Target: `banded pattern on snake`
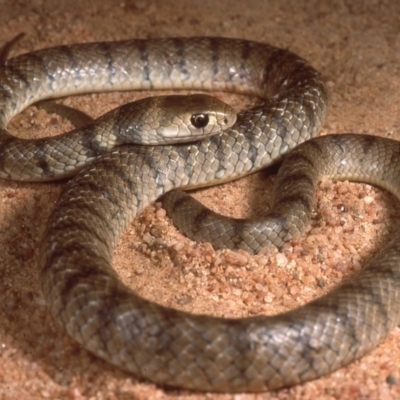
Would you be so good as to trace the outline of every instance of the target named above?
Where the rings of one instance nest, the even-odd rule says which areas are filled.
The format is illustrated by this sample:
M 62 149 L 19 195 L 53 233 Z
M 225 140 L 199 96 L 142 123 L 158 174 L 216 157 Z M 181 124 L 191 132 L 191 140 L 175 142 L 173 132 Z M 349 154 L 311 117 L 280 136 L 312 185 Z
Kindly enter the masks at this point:
M 111 266 L 113 249 L 122 231 L 141 210 L 160 196 L 174 188 L 203 186 L 238 178 L 267 166 L 301 143 L 316 135 L 324 119 L 326 104 L 326 89 L 318 73 L 301 59 L 288 51 L 249 41 L 217 38 L 180 38 L 74 45 L 38 51 L 10 59 L 0 70 L 0 104 L 3 145 L 11 140 L 5 129 L 9 119 L 30 104 L 41 99 L 95 91 L 141 89 L 182 88 L 235 91 L 260 96 L 263 100 L 261 104 L 238 114 L 236 123 L 223 133 L 192 144 L 135 147 L 123 145 L 97 157 L 68 183 L 49 221 L 41 250 L 41 279 L 44 296 L 53 314 L 71 336 L 91 352 L 117 366 L 160 384 L 204 391 L 261 391 L 300 383 L 328 373 L 350 362 L 375 346 L 400 320 L 400 246 L 395 239 L 365 267 L 362 272 L 327 295 L 293 311 L 272 317 L 261 316 L 239 319 L 227 319 L 191 314 L 167 308 L 142 299 L 121 283 Z M 320 176 L 368 181 L 384 187 L 399 196 L 399 162 L 400 146 L 395 142 L 368 136 L 340 135 L 312 139 L 292 151 L 279 172 L 280 189 L 276 192 L 272 215 L 273 231 L 278 238 L 293 234 L 295 220 L 305 224 L 312 205 L 312 194 Z M 263 244 L 251 247 L 240 227 L 234 229 L 236 246 L 243 242 L 254 252 Z M 36 159 L 34 165 L 51 175 L 54 168 L 51 162 Z M 295 207 L 293 212 L 283 215 L 289 208 L 283 200 Z M 301 182 L 291 187 L 295 177 Z

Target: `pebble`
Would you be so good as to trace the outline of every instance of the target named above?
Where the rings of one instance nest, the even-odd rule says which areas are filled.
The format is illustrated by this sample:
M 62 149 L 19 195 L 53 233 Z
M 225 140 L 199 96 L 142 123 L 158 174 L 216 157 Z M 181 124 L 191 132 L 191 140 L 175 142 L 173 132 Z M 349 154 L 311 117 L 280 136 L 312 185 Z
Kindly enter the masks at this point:
M 278 267 L 286 267 L 288 263 L 288 259 L 287 258 L 284 254 L 280 253 L 278 253 L 275 258 L 276 259 L 276 263 Z
M 227 251 L 225 254 L 225 260 L 229 263 L 236 266 L 243 266 L 247 265 L 248 261 L 248 257 L 245 254 L 237 253 L 231 251 Z

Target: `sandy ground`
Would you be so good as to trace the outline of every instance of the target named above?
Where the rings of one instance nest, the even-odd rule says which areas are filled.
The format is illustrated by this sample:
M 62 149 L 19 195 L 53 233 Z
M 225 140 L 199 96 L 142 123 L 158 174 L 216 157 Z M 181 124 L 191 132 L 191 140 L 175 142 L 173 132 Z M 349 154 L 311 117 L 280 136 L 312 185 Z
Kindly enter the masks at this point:
M 86 41 L 134 38 L 211 35 L 247 38 L 290 49 L 305 58 L 321 71 L 329 89 L 329 111 L 322 133 L 346 132 L 367 133 L 400 139 L 400 3 L 395 1 L 208 1 L 104 1 L 2 0 L 0 4 L 0 43 L 6 42 L 22 31 L 27 37 L 14 49 L 14 54 L 54 45 Z M 305 237 L 288 243 L 279 253 L 272 250 L 253 258 L 244 253 L 215 252 L 207 245 L 199 245 L 181 237 L 167 220 L 158 205 L 148 209 L 128 228 L 116 250 L 115 265 L 124 280 L 143 295 L 165 304 L 190 311 L 230 316 L 240 316 L 279 312 L 302 304 L 323 293 L 358 269 L 390 235 L 398 224 L 397 202 L 393 197 L 367 185 L 325 182 L 318 191 L 314 218 Z M 395 329 L 383 343 L 367 356 L 349 366 L 318 380 L 273 393 L 227 395 L 201 394 L 177 390 L 166 390 L 115 369 L 91 355 L 68 337 L 48 313 L 38 282 L 37 251 L 47 218 L 63 184 L 25 184 L 1 181 L 0 186 L 0 263 L 0 399 L 7 399 L 212 399 L 400 399 L 400 329 Z M 197 192 L 197 197 L 216 210 L 236 216 L 258 215 L 262 213 L 273 180 L 261 173 L 230 184 Z M 58 117 L 32 106 L 11 122 L 10 129 L 20 137 L 36 137 L 59 133 L 72 126 Z M 89 95 L 63 101 L 94 116 L 146 93 Z M 237 108 L 244 107 L 245 101 L 239 97 L 224 95 Z

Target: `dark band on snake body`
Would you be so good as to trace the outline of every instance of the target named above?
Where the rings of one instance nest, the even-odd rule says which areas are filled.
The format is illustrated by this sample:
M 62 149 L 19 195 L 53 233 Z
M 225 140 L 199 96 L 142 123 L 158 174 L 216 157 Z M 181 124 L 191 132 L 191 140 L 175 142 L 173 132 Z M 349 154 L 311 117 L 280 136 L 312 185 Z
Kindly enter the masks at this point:
M 108 58 L 102 44 L 83 44 L 40 51 L 10 60 L 0 70 L 0 88 L 11 86 L 10 96 L 0 96 L 0 108 L 4 113 L 3 125 L 30 103 L 41 99 L 91 91 L 140 89 L 185 88 L 232 91 L 252 94 L 263 98 L 262 104 L 240 113 L 234 126 L 226 132 L 195 143 L 176 146 L 121 146 L 96 158 L 68 183 L 49 221 L 41 250 L 41 279 L 44 296 L 53 314 L 71 336 L 94 354 L 138 376 L 164 385 L 219 392 L 258 391 L 296 384 L 328 373 L 352 361 L 374 347 L 400 321 L 400 240 L 394 240 L 357 276 L 326 295 L 298 309 L 272 317 L 261 316 L 239 319 L 226 319 L 186 313 L 161 306 L 141 298 L 121 283 L 112 267 L 113 249 L 127 224 L 146 206 L 168 191 L 180 187 L 192 188 L 234 179 L 256 171 L 275 161 L 302 142 L 317 134 L 324 118 L 326 105 L 326 89 L 318 73 L 301 59 L 289 52 L 254 42 L 217 38 L 137 40 L 107 44 Z M 399 145 L 389 140 L 350 135 L 319 138 L 295 148 L 281 168 L 277 181 L 291 181 L 290 161 L 295 161 L 297 169 L 316 167 L 314 172 L 300 174 L 301 184 L 290 188 L 286 185 L 275 193 L 274 221 L 270 230 L 275 238 L 296 234 L 306 224 L 314 188 L 321 176 L 346 179 L 353 178 L 377 183 L 399 196 L 400 163 L 388 166 L 386 162 L 399 152 Z M 23 71 L 29 64 L 32 74 L 23 91 L 13 70 Z M 296 192 L 302 199 L 292 211 L 280 202 L 283 198 L 295 199 Z M 269 241 L 257 226 L 258 234 L 250 239 L 258 245 Z M 55 68 L 51 61 L 53 57 L 61 63 Z M 88 67 L 84 60 L 97 61 Z M 90 74 L 95 66 L 99 75 Z M 376 170 L 371 165 L 386 166 Z

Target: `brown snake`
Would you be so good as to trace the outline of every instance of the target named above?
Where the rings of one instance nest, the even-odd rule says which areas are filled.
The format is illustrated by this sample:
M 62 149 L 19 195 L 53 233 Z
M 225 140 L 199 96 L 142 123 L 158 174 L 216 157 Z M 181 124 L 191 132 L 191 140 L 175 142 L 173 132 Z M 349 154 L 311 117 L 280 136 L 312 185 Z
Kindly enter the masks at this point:
M 183 88 L 231 91 L 256 95 L 263 99 L 262 104 L 239 113 L 234 126 L 221 134 L 190 144 L 159 146 L 120 146 L 97 157 L 68 183 L 50 219 L 41 249 L 41 279 L 44 296 L 53 314 L 73 338 L 94 354 L 140 377 L 165 385 L 205 391 L 235 392 L 274 389 L 303 382 L 326 374 L 354 360 L 374 347 L 400 321 L 400 242 L 397 237 L 357 275 L 326 295 L 298 309 L 279 315 L 232 319 L 190 314 L 161 306 L 140 297 L 121 283 L 111 266 L 113 249 L 126 226 L 144 208 L 166 192 L 174 188 L 203 186 L 238 178 L 267 166 L 301 143 L 317 134 L 324 119 L 326 104 L 326 89 L 318 73 L 301 59 L 288 51 L 249 41 L 217 38 L 180 38 L 64 46 L 30 53 L 7 61 L 0 71 L 0 106 L 3 131 L 1 153 L 13 140 L 5 130 L 10 118 L 32 103 L 42 99 L 86 92 L 137 89 Z M 320 176 L 366 181 L 379 185 L 400 196 L 398 179 L 400 147 L 397 142 L 368 136 L 332 135 L 311 140 L 291 152 L 280 170 L 271 216 L 250 235 L 246 222 L 230 227 L 223 222 L 207 234 L 222 239 L 228 229 L 233 231 L 233 246 L 245 248 L 253 252 L 266 244 L 266 232 L 271 231 L 274 244 L 297 233 L 306 223 L 311 209 L 314 190 Z M 37 152 L 29 152 L 32 169 L 41 169 L 45 179 L 53 178 L 55 167 L 42 148 Z M 201 230 L 207 229 L 208 222 L 202 225 L 209 212 L 198 215 L 195 210 L 195 227 L 187 228 L 196 236 L 198 222 Z M 0 156 L 0 169 L 6 178 L 11 172 Z M 170 208 L 187 205 L 187 200 L 179 198 Z M 71 168 L 66 168 L 66 175 L 72 175 Z

